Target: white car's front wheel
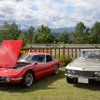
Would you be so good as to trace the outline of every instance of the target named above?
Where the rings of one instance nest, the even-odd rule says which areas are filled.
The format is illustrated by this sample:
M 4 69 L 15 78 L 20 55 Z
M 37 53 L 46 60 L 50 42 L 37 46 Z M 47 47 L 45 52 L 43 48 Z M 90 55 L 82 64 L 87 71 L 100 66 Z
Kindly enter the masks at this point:
M 74 79 L 67 77 L 66 76 L 66 81 L 71 84 L 74 82 Z

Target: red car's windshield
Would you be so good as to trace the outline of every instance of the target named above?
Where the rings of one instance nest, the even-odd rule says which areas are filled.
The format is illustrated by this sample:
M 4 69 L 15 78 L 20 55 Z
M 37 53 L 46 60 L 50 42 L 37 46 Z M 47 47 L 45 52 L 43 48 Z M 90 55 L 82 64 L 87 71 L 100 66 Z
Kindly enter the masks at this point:
M 27 61 L 40 62 L 45 62 L 45 55 L 40 55 L 30 54 L 26 54 L 20 58 L 19 61 Z

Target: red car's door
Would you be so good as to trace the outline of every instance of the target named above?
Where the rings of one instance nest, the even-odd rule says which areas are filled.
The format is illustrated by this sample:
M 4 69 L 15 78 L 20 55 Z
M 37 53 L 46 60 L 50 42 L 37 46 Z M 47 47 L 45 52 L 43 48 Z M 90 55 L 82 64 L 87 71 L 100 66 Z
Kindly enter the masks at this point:
M 55 64 L 51 55 L 45 55 L 45 61 L 43 62 L 38 62 L 37 65 L 36 64 L 34 69 L 35 71 L 35 78 L 38 79 L 42 78 L 51 74 L 52 74 L 55 66 Z
M 46 55 L 38 55 L 34 58 L 39 60 L 36 61 L 38 61 L 34 68 L 35 74 L 35 78 L 38 79 L 42 78 L 46 76 L 47 76 L 49 68 L 49 67 L 46 62 Z
M 56 61 L 55 63 L 51 55 L 46 55 L 46 63 L 49 68 L 47 72 L 48 74 L 52 74 L 54 70 L 56 63 Z
M 36 80 L 44 77 L 48 75 L 48 70 L 50 69 L 48 65 L 44 62 L 45 63 L 37 63 L 37 66 L 36 64 L 34 68 L 35 72 L 35 78 Z

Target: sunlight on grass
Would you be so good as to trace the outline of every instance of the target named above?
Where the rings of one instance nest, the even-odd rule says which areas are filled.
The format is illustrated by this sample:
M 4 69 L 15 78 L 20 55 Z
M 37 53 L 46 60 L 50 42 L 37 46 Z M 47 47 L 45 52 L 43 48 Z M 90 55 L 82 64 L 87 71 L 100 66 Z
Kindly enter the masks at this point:
M 51 76 L 49 76 L 45 78 L 35 82 L 34 83 L 30 88 L 26 88 L 24 89 L 22 88 L 18 85 L 14 85 L 0 84 L 0 100 L 100 100 L 100 84 L 99 86 L 100 82 L 98 85 L 98 82 L 97 82 L 93 84 L 68 84 L 66 81 L 66 79 L 64 75 L 65 73 L 65 68 L 63 67 L 64 68 L 60 68 L 59 75 Z

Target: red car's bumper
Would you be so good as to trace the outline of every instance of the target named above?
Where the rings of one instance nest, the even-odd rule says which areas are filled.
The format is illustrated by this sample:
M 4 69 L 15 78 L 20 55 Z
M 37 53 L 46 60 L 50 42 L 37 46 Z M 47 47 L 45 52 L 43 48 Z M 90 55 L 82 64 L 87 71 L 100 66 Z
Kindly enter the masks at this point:
M 22 81 L 23 77 L 12 78 L 8 77 L 0 76 L 0 83 L 20 83 Z

